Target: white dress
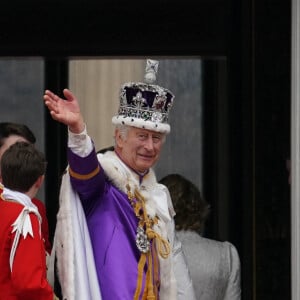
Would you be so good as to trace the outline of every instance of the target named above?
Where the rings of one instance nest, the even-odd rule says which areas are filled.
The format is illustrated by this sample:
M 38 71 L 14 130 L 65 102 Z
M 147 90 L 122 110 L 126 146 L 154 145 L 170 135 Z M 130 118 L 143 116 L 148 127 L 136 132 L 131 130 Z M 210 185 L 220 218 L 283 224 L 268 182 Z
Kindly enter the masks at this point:
M 222 242 L 202 237 L 194 231 L 177 231 L 177 237 L 181 242 L 193 282 L 197 300 L 241 300 L 240 275 L 240 262 L 238 253 L 235 247 L 230 242 Z

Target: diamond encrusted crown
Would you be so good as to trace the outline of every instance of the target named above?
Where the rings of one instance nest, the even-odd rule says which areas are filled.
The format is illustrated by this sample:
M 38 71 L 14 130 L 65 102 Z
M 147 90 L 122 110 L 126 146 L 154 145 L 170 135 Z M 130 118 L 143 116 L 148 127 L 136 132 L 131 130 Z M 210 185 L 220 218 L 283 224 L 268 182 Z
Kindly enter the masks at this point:
M 115 124 L 122 124 L 165 133 L 170 133 L 170 126 L 168 122 L 169 111 L 173 104 L 174 96 L 169 90 L 160 86 L 153 84 L 156 80 L 156 75 L 158 68 L 158 61 L 148 59 L 147 62 L 144 80 L 146 82 L 129 82 L 122 85 L 120 92 L 120 105 L 118 115 L 112 118 L 112 122 Z

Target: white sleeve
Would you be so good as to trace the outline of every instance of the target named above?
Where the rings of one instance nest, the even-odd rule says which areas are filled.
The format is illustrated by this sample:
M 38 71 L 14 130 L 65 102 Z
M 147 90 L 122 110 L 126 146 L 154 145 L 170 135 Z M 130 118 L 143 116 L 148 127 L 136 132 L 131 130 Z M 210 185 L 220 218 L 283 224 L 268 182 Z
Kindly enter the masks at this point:
M 89 155 L 93 149 L 93 145 L 92 141 L 90 137 L 87 133 L 86 126 L 82 133 L 76 134 L 72 133 L 68 128 L 68 146 L 72 152 L 76 154 L 81 157 L 85 157 Z

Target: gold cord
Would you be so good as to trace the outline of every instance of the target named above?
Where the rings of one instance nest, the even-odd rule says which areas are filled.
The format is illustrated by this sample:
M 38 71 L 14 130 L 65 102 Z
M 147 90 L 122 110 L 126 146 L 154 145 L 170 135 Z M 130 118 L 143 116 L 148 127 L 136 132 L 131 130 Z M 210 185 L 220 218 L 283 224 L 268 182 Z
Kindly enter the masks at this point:
M 159 254 L 162 258 L 167 258 L 170 253 L 170 246 L 168 241 L 166 240 L 159 234 L 153 230 L 153 226 L 158 223 L 158 217 L 153 218 L 149 217 L 146 210 L 145 199 L 136 188 L 133 195 L 129 184 L 126 185 L 128 198 L 134 210 L 135 214 L 139 220 L 138 226 L 145 229 L 145 232 L 149 241 L 156 241 L 157 245 L 157 249 Z M 138 265 L 138 274 L 136 290 L 134 296 L 134 300 L 138 300 L 140 295 L 143 279 L 143 271 L 146 263 L 148 263 L 148 266 L 146 274 L 146 282 L 142 299 L 149 300 L 157 300 L 157 292 L 158 288 L 153 287 L 153 266 L 152 259 L 155 265 L 158 259 L 157 252 L 152 250 L 151 247 L 147 253 L 141 253 L 140 259 Z M 155 275 L 159 271 L 154 270 Z M 155 283 L 159 284 L 158 279 Z M 157 267 L 158 266 L 154 266 L 156 270 Z

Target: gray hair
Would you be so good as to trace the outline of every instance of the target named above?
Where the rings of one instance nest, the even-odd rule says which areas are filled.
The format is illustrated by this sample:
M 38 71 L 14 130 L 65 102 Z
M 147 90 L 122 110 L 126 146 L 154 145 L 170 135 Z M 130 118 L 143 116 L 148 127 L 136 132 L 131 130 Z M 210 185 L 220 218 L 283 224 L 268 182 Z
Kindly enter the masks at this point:
M 118 124 L 117 126 L 116 124 L 116 129 L 119 130 L 121 136 L 124 141 L 127 137 L 129 131 L 129 127 L 128 125 Z

